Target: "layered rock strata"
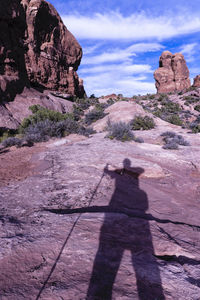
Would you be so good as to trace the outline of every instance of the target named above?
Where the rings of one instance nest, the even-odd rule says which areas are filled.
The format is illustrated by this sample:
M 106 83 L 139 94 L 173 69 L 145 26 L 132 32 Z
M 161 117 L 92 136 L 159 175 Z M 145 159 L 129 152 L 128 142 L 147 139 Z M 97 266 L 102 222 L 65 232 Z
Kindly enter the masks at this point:
M 156 83 L 157 92 L 160 93 L 178 92 L 183 91 L 189 88 L 190 86 L 189 71 L 185 61 L 184 57 L 181 53 L 177 53 L 173 55 L 172 53 L 168 51 L 164 51 L 160 57 L 159 62 L 159 68 L 154 72 L 154 76 Z
M 67 93 L 81 97 L 84 93 L 83 83 L 80 84 L 78 76 L 76 72 L 80 63 L 82 55 L 82 49 L 72 34 L 66 28 L 57 12 L 51 4 L 43 0 L 7 0 L 6 6 L 2 1 L 0 4 L 0 94 L 1 100 L 13 100 L 16 94 L 21 92 L 24 86 L 32 85 L 46 89 L 55 90 Z

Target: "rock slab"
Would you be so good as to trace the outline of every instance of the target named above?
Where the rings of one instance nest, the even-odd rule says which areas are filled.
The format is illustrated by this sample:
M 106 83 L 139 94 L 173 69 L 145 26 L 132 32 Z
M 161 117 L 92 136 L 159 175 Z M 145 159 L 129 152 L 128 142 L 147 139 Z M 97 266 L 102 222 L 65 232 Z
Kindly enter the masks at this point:
M 116 300 L 120 299 L 129 300 L 180 300 L 198 300 L 200 292 L 199 272 L 200 260 L 200 242 L 199 200 L 200 190 L 199 181 L 200 175 L 199 140 L 194 141 L 188 150 L 183 147 L 178 151 L 167 151 L 157 144 L 138 144 L 134 142 L 124 143 L 105 139 L 103 134 L 97 134 L 90 138 L 73 142 L 70 136 L 62 140 L 67 143 L 59 145 L 52 140 L 41 149 L 37 149 L 29 159 L 31 149 L 15 149 L 11 161 L 15 166 L 21 156 L 27 159 L 21 163 L 27 166 L 27 174 L 19 175 L 18 181 L 10 180 L 9 185 L 2 183 L 0 190 L 0 226 L 1 230 L 0 243 L 0 296 L 2 300 L 40 299 L 45 300 L 76 299 Z M 2 168 L 6 168 L 5 159 L 10 154 L 6 152 L 2 158 Z

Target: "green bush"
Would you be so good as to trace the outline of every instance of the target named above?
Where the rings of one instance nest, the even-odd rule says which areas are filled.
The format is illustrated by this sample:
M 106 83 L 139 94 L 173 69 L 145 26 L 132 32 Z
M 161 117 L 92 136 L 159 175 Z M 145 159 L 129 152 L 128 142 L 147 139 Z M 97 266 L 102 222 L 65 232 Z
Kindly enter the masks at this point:
M 184 136 L 178 135 L 174 132 L 167 131 L 161 134 L 161 135 L 163 138 L 164 144 L 163 149 L 176 150 L 178 149 L 178 145 L 185 146 L 190 146 L 189 142 L 186 141 L 183 137 Z
M 156 108 L 156 109 L 153 113 L 153 115 L 157 117 L 162 118 L 162 113 L 160 109 Z
M 162 93 L 160 94 L 159 95 L 158 101 L 160 102 L 164 101 L 168 101 L 168 95 L 163 93 L 162 95 Z
M 2 142 L 2 146 L 6 148 L 14 146 L 21 147 L 23 140 L 15 137 L 9 137 Z
M 131 125 L 123 122 L 119 122 L 115 123 L 108 122 L 107 127 L 108 133 L 106 136 L 106 138 L 114 139 L 122 141 L 122 142 L 134 140 L 134 135 L 131 131 Z
M 200 116 L 198 116 L 195 121 L 194 121 L 189 125 L 191 126 L 189 126 L 193 133 L 199 133 L 200 131 Z
M 13 137 L 17 134 L 17 130 L 10 129 L 0 128 L 0 143 L 7 139 L 8 138 Z
M 136 116 L 131 122 L 130 124 L 133 131 L 134 130 L 149 130 L 154 128 L 155 127 L 155 123 L 153 119 L 154 118 L 152 118 L 148 116 L 143 116 L 145 117 L 140 116 Z
M 197 111 L 200 112 L 200 105 L 197 105 L 193 108 Z
M 180 111 L 180 107 L 178 103 L 175 103 L 171 101 L 164 101 L 161 103 L 162 105 L 161 111 L 163 112 L 174 113 Z
M 170 115 L 172 116 L 168 116 L 166 119 L 166 121 L 170 123 L 175 125 L 182 126 L 183 122 L 182 121 L 178 115 Z
M 86 125 L 90 125 L 94 122 L 95 122 L 100 119 L 104 118 L 106 115 L 103 110 L 104 109 L 97 108 L 99 109 L 95 108 L 89 112 L 85 115 L 85 123 Z
M 42 107 L 39 105 L 34 105 L 29 107 L 33 114 L 23 120 L 19 128 L 19 132 L 24 134 L 24 130 L 30 126 L 30 125 L 34 125 L 40 122 L 47 120 L 54 122 L 58 122 L 63 121 L 67 119 L 73 119 L 73 114 L 67 113 L 68 114 L 63 114 L 59 112 L 47 109 L 47 108 Z

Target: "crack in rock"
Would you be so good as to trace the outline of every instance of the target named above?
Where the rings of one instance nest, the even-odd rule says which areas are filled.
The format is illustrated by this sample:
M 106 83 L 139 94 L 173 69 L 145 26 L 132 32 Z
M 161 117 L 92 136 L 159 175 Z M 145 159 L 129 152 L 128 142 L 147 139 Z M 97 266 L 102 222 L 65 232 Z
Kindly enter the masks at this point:
M 150 221 L 155 221 L 158 223 L 170 223 L 176 225 L 181 225 L 190 227 L 194 230 L 196 231 L 200 231 L 200 226 L 187 223 L 178 221 L 174 221 L 169 219 L 160 219 L 150 214 L 145 214 L 138 211 L 131 211 L 124 209 L 124 210 L 108 207 L 110 206 L 89 206 L 91 207 L 86 207 L 71 209 L 64 209 L 44 208 L 40 211 L 46 211 L 57 214 L 69 214 L 67 215 L 78 213 L 111 213 L 124 214 L 128 216 L 129 217 L 138 218 Z

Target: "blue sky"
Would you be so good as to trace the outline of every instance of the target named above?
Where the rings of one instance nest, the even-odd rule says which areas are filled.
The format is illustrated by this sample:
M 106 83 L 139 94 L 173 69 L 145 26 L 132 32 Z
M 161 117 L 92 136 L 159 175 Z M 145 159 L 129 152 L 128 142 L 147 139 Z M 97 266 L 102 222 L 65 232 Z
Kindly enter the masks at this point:
M 111 0 L 107 1 L 79 0 L 70 1 L 58 0 L 49 0 L 58 11 L 67 27 L 79 42 L 83 49 L 83 58 L 78 71 L 80 77 L 83 78 L 86 91 L 88 95 L 93 93 L 97 96 L 105 95 L 113 93 L 129 96 L 156 92 L 154 82 L 153 73 L 158 66 L 159 55 L 165 50 L 169 50 L 173 53 L 179 52 L 183 53 L 190 71 L 191 81 L 200 71 L 200 4 L 199 0 L 175 0 L 162 1 L 164 0 Z

